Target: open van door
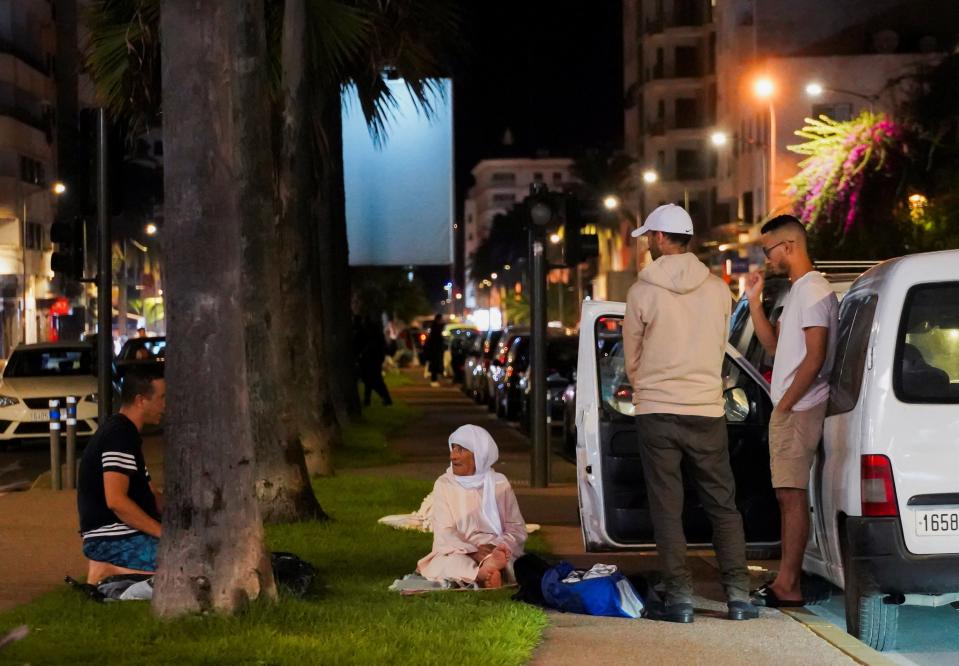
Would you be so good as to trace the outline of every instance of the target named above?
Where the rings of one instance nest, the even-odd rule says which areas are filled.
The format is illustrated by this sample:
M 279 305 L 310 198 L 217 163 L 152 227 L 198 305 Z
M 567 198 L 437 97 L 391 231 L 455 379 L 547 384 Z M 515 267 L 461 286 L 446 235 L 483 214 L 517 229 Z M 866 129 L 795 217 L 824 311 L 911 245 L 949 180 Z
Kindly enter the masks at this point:
M 637 433 L 631 387 L 626 376 L 622 341 L 623 303 L 586 301 L 582 310 L 577 373 L 576 422 L 578 435 L 576 453 L 580 517 L 586 551 L 649 549 L 656 547 L 640 457 L 641 433 Z M 769 556 L 778 545 L 780 536 L 779 509 L 771 485 L 768 452 L 767 425 L 771 408 L 768 383 L 729 344 L 723 368 L 731 464 L 737 485 L 737 505 L 743 514 L 747 541 L 756 556 Z M 690 546 L 705 546 L 711 542 L 711 526 L 694 489 L 687 484 L 684 514 L 684 529 Z

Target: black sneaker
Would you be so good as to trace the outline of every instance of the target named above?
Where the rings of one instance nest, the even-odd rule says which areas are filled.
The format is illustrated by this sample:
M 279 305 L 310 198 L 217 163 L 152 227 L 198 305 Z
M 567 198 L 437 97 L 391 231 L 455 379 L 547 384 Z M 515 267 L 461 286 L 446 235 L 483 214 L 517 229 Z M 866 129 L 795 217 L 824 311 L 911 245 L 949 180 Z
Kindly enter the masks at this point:
M 647 613 L 647 617 L 654 620 L 681 623 L 692 623 L 694 620 L 694 609 L 692 603 L 677 603 L 664 606 L 660 603 L 652 603 L 648 606 Z
M 727 604 L 728 611 L 727 616 L 729 620 L 744 620 L 759 618 L 759 608 L 747 601 L 729 601 Z

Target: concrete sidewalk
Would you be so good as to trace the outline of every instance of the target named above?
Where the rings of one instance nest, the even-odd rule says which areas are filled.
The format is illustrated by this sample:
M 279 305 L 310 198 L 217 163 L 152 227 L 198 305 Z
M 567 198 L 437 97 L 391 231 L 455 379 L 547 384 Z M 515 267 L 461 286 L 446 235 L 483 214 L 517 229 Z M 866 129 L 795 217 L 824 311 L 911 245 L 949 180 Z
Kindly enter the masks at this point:
M 764 611 L 761 619 L 737 623 L 722 619 L 722 593 L 710 551 L 689 555 L 698 591 L 697 606 L 701 611 L 693 625 L 678 625 L 641 620 L 622 620 L 550 613 L 550 625 L 532 663 L 552 666 L 565 664 L 650 662 L 662 664 L 736 664 L 747 663 L 806 664 L 847 664 L 855 662 L 796 620 L 775 610 Z M 433 389 L 416 373 L 410 372 L 414 384 L 394 390 L 394 396 L 422 410 L 423 418 L 390 441 L 405 458 L 403 464 L 357 470 L 353 474 L 401 476 L 433 480 L 448 466 L 448 435 L 459 426 L 469 422 L 488 428 L 502 452 L 496 468 L 510 478 L 527 521 L 542 524 L 542 533 L 555 559 L 566 559 L 583 568 L 598 562 L 618 564 L 627 574 L 655 571 L 657 558 L 652 554 L 586 554 L 579 531 L 574 466 L 556 456 L 551 460 L 553 485 L 546 489 L 529 489 L 529 440 L 513 426 L 496 418 L 449 385 Z M 61 585 L 64 575 L 83 576 L 85 572 L 76 522 L 75 493 L 37 490 L 0 496 L 0 611 L 21 604 Z M 154 438 L 146 443 L 147 462 L 154 477 L 162 480 L 162 442 Z
M 696 606 L 699 612 L 694 625 L 681 625 L 643 620 L 622 620 L 550 612 L 550 626 L 532 662 L 546 666 L 576 665 L 593 663 L 721 664 L 852 664 L 857 662 L 809 630 L 806 626 L 777 610 L 763 610 L 761 619 L 744 622 L 726 621 L 724 598 L 711 550 L 689 554 L 697 591 Z M 500 449 L 500 462 L 495 467 L 510 479 L 527 522 L 540 524 L 553 559 L 565 559 L 585 569 L 598 562 L 616 564 L 627 574 L 655 572 L 658 560 L 654 553 L 586 554 L 579 529 L 575 466 L 558 457 L 551 458 L 552 482 L 548 489 L 530 489 L 530 441 L 515 428 L 466 398 L 457 388 L 445 385 L 437 390 L 414 376 L 415 384 L 395 390 L 395 396 L 423 410 L 423 420 L 391 442 L 405 455 L 407 461 L 399 466 L 362 471 L 375 474 L 399 474 L 434 480 L 448 465 L 447 437 L 463 423 L 473 423 L 489 429 Z

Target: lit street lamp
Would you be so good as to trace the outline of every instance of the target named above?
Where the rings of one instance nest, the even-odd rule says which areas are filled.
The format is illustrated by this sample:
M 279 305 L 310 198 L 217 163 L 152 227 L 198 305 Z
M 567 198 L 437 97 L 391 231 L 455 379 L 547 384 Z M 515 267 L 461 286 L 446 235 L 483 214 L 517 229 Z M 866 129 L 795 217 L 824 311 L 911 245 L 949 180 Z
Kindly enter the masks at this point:
M 728 135 L 723 131 L 714 131 L 710 136 L 710 140 L 713 146 L 718 147 L 722 147 L 726 145 L 728 141 Z
M 560 243 L 561 239 L 560 235 L 557 233 L 552 233 L 549 238 L 550 242 L 555 245 Z
M 648 169 L 643 172 L 642 177 L 644 182 L 648 184 L 652 184 L 658 181 L 659 177 L 657 171 L 650 169 Z
M 603 199 L 603 204 L 606 209 L 611 211 L 617 209 L 620 205 L 620 201 L 618 197 L 614 195 L 608 195 Z
M 67 189 L 66 185 L 63 182 L 57 181 L 52 185 L 52 190 L 55 195 L 61 195 L 65 193 Z
M 156 234 L 159 228 L 153 223 L 148 223 L 145 228 L 145 232 L 147 235 L 152 236 Z

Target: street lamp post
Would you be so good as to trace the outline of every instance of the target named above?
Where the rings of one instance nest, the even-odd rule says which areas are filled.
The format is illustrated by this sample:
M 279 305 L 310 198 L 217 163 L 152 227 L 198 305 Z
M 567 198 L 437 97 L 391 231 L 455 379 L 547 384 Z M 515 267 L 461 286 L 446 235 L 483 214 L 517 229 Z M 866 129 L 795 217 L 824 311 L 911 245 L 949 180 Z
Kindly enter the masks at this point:
M 20 184 L 21 212 L 21 257 L 22 261 L 21 290 L 22 335 L 21 342 L 26 344 L 27 338 L 27 282 L 28 278 L 27 263 L 28 207 L 28 200 L 37 196 L 51 193 L 58 197 L 67 192 L 67 186 L 62 181 L 55 181 L 49 191 L 42 189 L 28 195 L 24 194 Z
M 772 199 L 771 195 L 772 189 L 775 185 L 776 175 L 776 136 L 777 132 L 775 107 L 773 101 L 775 90 L 775 83 L 769 77 L 761 77 L 754 82 L 754 91 L 758 99 L 767 101 L 769 117 L 769 135 L 767 140 L 769 153 L 768 162 L 764 169 L 764 210 L 767 215 L 771 211 Z

